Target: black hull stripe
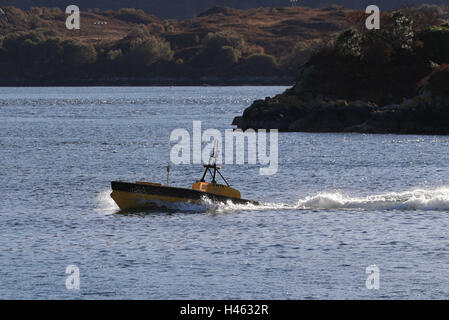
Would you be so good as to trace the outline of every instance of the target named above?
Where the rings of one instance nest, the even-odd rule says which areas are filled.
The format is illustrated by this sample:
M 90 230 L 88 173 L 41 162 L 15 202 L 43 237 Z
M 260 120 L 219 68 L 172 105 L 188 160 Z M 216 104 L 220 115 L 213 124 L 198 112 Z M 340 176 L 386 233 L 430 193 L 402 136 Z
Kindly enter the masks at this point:
M 254 205 L 260 204 L 256 201 L 248 200 L 222 196 L 190 189 L 183 188 L 162 186 L 144 185 L 132 183 L 117 181 L 111 182 L 112 190 L 119 191 L 134 193 L 138 193 L 156 195 L 172 197 L 185 198 L 193 200 L 200 200 L 204 196 L 214 201 L 223 201 L 230 200 L 235 203 L 245 204 L 247 203 L 256 204 Z

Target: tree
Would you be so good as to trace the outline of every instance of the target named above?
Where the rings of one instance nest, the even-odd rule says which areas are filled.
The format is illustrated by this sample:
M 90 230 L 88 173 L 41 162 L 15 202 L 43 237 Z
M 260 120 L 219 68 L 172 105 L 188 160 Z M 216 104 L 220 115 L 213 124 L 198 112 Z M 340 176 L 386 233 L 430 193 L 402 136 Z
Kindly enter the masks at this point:
M 241 57 L 243 52 L 247 49 L 246 43 L 242 36 L 236 34 L 231 32 L 219 32 L 215 33 L 209 33 L 202 41 L 203 48 L 199 52 L 192 60 L 192 64 L 197 67 L 201 68 L 224 69 L 238 62 Z
M 438 26 L 432 26 L 424 30 L 418 35 L 418 39 L 423 43 L 418 50 L 425 58 L 433 61 L 440 64 L 445 63 L 449 63 L 449 24 L 445 24 Z
M 296 73 L 302 65 L 308 62 L 311 56 L 314 52 L 320 48 L 320 41 L 312 41 L 310 42 L 300 42 L 295 45 L 292 51 L 292 53 L 281 61 L 282 68 L 290 73 Z
M 414 36 L 414 32 L 412 27 L 413 23 L 412 18 L 407 16 L 401 11 L 395 11 L 390 17 L 390 22 L 386 24 L 387 27 L 383 29 L 383 33 L 387 40 L 389 40 L 392 45 L 395 49 L 410 50 L 412 49 L 412 47 Z
M 335 43 L 335 47 L 338 53 L 344 56 L 360 57 L 364 38 L 360 33 L 353 29 L 348 29 L 340 34 L 337 39 Z
M 37 32 L 21 32 L 8 35 L 3 42 L 3 49 L 6 51 L 5 56 L 12 64 L 15 64 L 20 73 L 40 77 L 55 73 L 61 65 L 64 50 L 60 39 L 51 35 L 51 33 Z
M 72 69 L 81 67 L 85 65 L 91 64 L 95 62 L 97 54 L 95 48 L 91 45 L 86 45 L 76 41 L 72 40 L 68 40 L 63 42 L 64 50 L 64 65 L 68 68 Z
M 157 38 L 153 36 L 150 36 L 146 38 L 138 38 L 131 41 L 129 51 L 124 57 L 126 64 L 132 67 L 148 67 L 155 63 L 159 61 L 170 61 L 173 57 L 173 53 L 171 49 L 169 44 L 161 39 Z
M 235 64 L 239 59 L 239 53 L 233 48 L 229 46 L 222 46 L 215 55 L 214 58 L 214 65 L 220 68 L 227 68 Z
M 210 33 L 204 38 L 203 41 L 204 51 L 217 52 L 221 47 L 226 46 L 230 47 L 237 51 L 243 52 L 246 46 L 246 43 L 243 37 L 232 32 L 219 32 L 215 33 Z
M 246 59 L 241 66 L 240 70 L 246 74 L 255 75 L 263 75 L 267 74 L 269 75 L 276 71 L 277 67 L 277 63 L 275 57 L 265 54 L 253 54 Z
M 449 97 L 449 85 L 448 87 L 449 79 L 449 63 L 441 66 L 434 70 L 431 74 L 421 81 L 421 86 L 426 86 L 426 89 L 430 90 L 434 96 L 438 96 L 438 95 L 442 96 Z

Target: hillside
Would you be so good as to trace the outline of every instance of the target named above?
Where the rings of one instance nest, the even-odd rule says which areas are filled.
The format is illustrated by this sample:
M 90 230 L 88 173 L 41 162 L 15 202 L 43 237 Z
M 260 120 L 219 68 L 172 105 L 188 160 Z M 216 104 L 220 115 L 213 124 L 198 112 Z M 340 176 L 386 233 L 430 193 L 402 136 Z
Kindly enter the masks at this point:
M 4 7 L 5 17 L 0 20 L 0 35 L 4 47 L 0 52 L 4 66 L 0 71 L 0 77 L 11 77 L 36 81 L 47 79 L 53 80 L 59 77 L 58 69 L 44 75 L 39 72 L 39 52 L 35 57 L 28 55 L 21 62 L 18 57 L 24 54 L 17 48 L 31 41 L 35 44 L 32 50 L 48 50 L 49 41 L 57 41 L 62 48 L 71 41 L 87 48 L 78 52 L 91 52 L 90 57 L 78 57 L 89 62 L 89 79 L 98 77 L 97 73 L 102 76 L 121 77 L 139 77 L 143 74 L 155 76 L 199 78 L 204 77 L 221 77 L 225 83 L 225 78 L 230 76 L 283 78 L 282 83 L 287 83 L 293 79 L 300 64 L 304 63 L 315 47 L 326 41 L 347 26 L 355 11 L 335 6 L 318 9 L 297 7 L 281 8 L 277 9 L 267 8 L 240 10 L 223 7 L 214 7 L 203 12 L 197 17 L 180 21 L 174 20 L 163 20 L 137 9 L 103 10 L 90 10 L 81 14 L 81 30 L 66 30 L 65 25 L 66 14 L 57 8 L 35 8 L 25 11 L 12 7 Z M 166 53 L 155 52 L 149 47 L 150 42 Z M 82 69 L 78 67 L 74 69 L 78 73 Z M 12 64 L 20 64 L 15 69 Z
M 81 31 L 70 31 L 65 28 L 65 20 L 67 16 L 60 10 L 53 8 L 37 8 L 27 11 L 19 10 L 11 7 L 3 8 L 9 21 L 0 20 L 0 35 L 5 36 L 11 32 L 44 29 L 49 29 L 55 31 L 57 35 L 67 39 L 74 39 L 92 43 L 107 42 L 122 39 L 135 27 L 143 24 L 151 28 L 151 34 L 164 38 L 171 43 L 171 47 L 184 59 L 186 50 L 193 50 L 201 46 L 201 40 L 210 32 L 233 32 L 242 35 L 247 42 L 263 47 L 265 52 L 280 57 L 287 53 L 299 42 L 314 40 L 339 31 L 348 24 L 347 17 L 353 11 L 339 7 L 331 7 L 319 9 L 304 8 L 300 7 L 275 9 L 263 8 L 243 11 L 224 7 L 217 7 L 204 11 L 198 17 L 181 21 L 171 20 L 162 20 L 154 16 L 135 9 L 124 9 L 113 11 L 90 10 L 81 14 Z M 99 21 L 105 21 L 108 25 L 94 24 Z
M 102 10 L 98 9 L 81 12 L 81 30 L 67 30 L 65 26 L 66 13 L 57 8 L 33 8 L 27 11 L 11 7 L 4 7 L 0 19 L 0 85 L 69 85 L 140 84 L 144 85 L 167 84 L 291 84 L 298 74 L 299 67 L 307 62 L 313 52 L 328 46 L 341 31 L 364 20 L 364 12 L 335 6 L 316 9 L 304 7 L 264 8 L 241 10 L 224 7 L 214 7 L 201 12 L 197 17 L 180 21 L 171 19 L 164 20 L 138 9 Z M 448 19 L 448 7 L 424 6 L 417 10 L 421 23 L 427 23 L 427 19 Z
M 169 18 L 183 19 L 196 17 L 200 13 L 209 8 L 216 6 L 225 6 L 233 8 L 247 10 L 247 9 L 263 7 L 273 7 L 277 8 L 289 6 L 291 5 L 289 0 L 188 0 L 173 0 L 169 1 L 163 0 L 100 0 L 77 0 L 76 4 L 83 10 L 98 8 L 104 10 L 117 10 L 125 7 L 141 9 L 162 19 L 171 19 Z M 74 3 L 69 0 L 0 0 L 0 6 L 13 6 L 24 9 L 29 9 L 32 7 L 58 7 L 62 9 Z M 298 5 L 318 8 L 334 4 L 353 9 L 364 9 L 369 5 L 374 4 L 369 0 L 299 0 Z M 377 0 L 376 4 L 380 6 L 383 10 L 389 10 L 405 6 L 418 6 L 425 3 L 442 4 L 447 4 L 447 0 L 434 0 L 430 1 L 422 0 Z

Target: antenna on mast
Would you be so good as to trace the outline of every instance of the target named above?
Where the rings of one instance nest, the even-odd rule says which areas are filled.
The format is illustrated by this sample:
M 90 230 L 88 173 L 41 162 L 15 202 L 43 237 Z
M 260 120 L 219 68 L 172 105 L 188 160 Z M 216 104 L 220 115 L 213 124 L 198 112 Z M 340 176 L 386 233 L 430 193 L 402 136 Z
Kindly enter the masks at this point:
M 171 168 L 170 163 L 171 165 L 171 161 L 169 158 L 168 163 L 166 168 L 167 172 L 166 186 L 170 186 L 170 174 Z M 170 139 L 167 143 L 167 147 L 169 150 L 170 146 Z
M 170 170 L 171 169 L 170 166 L 170 162 L 169 160 L 167 167 L 167 178 L 166 185 L 169 186 Z
M 231 186 L 230 185 L 219 171 L 220 167 L 217 163 L 217 159 L 219 152 L 219 148 L 218 141 L 215 141 L 215 143 L 214 147 L 211 152 L 209 160 L 209 164 L 205 165 L 204 164 L 205 170 L 201 179 L 200 182 L 204 182 L 205 180 L 206 175 L 209 171 L 212 177 L 212 183 L 216 183 L 216 173 L 217 175 L 217 172 L 229 188 Z M 210 170 L 213 169 L 213 171 Z
M 209 165 L 211 166 L 216 165 L 217 158 L 219 153 L 218 145 L 218 141 L 216 141 L 215 140 L 213 149 L 211 151 L 209 161 Z

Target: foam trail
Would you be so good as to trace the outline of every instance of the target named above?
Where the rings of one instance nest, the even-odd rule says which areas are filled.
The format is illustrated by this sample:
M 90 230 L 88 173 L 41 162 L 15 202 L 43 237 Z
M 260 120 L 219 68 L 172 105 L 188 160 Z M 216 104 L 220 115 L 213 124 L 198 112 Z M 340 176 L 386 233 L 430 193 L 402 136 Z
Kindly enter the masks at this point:
M 249 204 L 251 203 L 245 204 L 237 204 L 230 201 L 225 202 L 227 203 L 213 203 L 210 199 L 204 198 L 201 202 L 206 205 L 209 212 L 214 212 L 219 213 L 237 211 L 249 211 L 272 210 L 289 210 L 298 209 L 298 206 L 294 204 L 280 203 L 260 203 L 259 205 Z
M 225 204 L 215 204 L 215 208 L 211 203 L 210 208 L 217 212 L 244 210 L 244 211 L 259 210 L 347 210 L 355 209 L 364 210 L 402 210 L 407 211 L 411 210 L 438 211 L 449 211 L 449 187 L 441 187 L 434 189 L 416 189 L 408 191 L 398 192 L 394 192 L 358 197 L 343 194 L 339 192 L 321 192 L 314 195 L 299 199 L 297 203 L 262 203 L 258 205 L 247 204 L 245 205 L 229 202 Z
M 441 187 L 436 189 L 417 189 L 401 192 L 395 192 L 373 195 L 362 197 L 356 197 L 346 196 L 339 193 L 322 193 L 299 200 L 297 205 L 299 209 L 354 209 L 377 210 L 427 210 L 444 211 L 449 210 L 449 187 Z

